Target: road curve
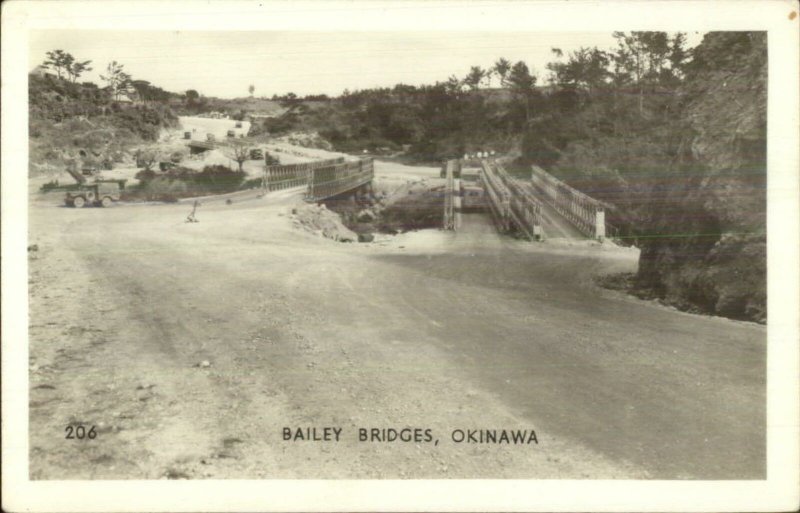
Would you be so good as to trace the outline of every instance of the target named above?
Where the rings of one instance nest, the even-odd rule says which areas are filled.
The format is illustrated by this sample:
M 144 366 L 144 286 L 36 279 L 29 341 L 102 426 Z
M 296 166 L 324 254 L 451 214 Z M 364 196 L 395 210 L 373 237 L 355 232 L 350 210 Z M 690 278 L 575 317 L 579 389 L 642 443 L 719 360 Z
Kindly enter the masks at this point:
M 753 324 L 682 313 L 601 290 L 592 283 L 592 275 L 604 269 L 603 257 L 584 251 L 549 251 L 545 246 L 538 252 L 495 234 L 487 218 L 478 214 L 462 217 L 462 227 L 453 242 L 455 251 L 435 256 L 388 256 L 386 260 L 401 268 L 414 270 L 418 280 L 391 283 L 384 288 L 392 304 L 414 303 L 416 309 L 442 325 L 447 335 L 436 340 L 461 364 L 510 407 L 525 414 L 543 426 L 614 459 L 633 462 L 655 478 L 720 479 L 765 477 L 765 328 Z
M 109 209 L 62 209 L 41 201 L 30 206 L 32 240 L 40 249 L 31 264 L 31 362 L 38 369 L 31 377 L 31 475 L 33 479 L 201 477 L 370 478 L 555 478 L 759 479 L 765 476 L 765 327 L 682 313 L 597 288 L 592 275 L 635 268 L 635 257 L 585 241 L 532 243 L 498 235 L 483 214 L 464 214 L 459 232 L 424 231 L 373 244 L 341 244 L 294 229 L 290 213 L 297 190 L 244 201 L 203 203 L 196 212 L 200 223 L 184 223 L 190 205 L 121 206 Z M 541 443 L 527 448 L 452 443 L 448 434 L 458 428 L 536 429 Z M 440 445 L 361 443 L 354 437 L 359 427 L 431 428 Z M 284 442 L 283 426 L 342 426 L 348 437 L 335 444 Z M 65 444 L 51 434 L 76 421 L 102 425 L 103 435 L 94 445 Z

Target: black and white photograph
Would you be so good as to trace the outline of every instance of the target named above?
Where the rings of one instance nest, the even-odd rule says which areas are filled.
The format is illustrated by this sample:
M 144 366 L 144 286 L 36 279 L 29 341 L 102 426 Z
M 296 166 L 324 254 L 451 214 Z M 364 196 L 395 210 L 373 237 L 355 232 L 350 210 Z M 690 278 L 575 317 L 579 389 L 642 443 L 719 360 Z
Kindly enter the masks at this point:
M 61 23 L 45 2 L 18 2 L 30 8 L 16 53 L 14 115 L 3 110 L 3 373 L 13 364 L 23 389 L 3 381 L 3 456 L 25 462 L 15 476 L 29 489 L 91 482 L 212 488 L 242 480 L 295 486 L 337 482 L 400 486 L 380 503 L 364 503 L 364 509 L 397 509 L 407 486 L 571 481 L 575 490 L 605 482 L 758 486 L 774 478 L 793 486 L 780 497 L 782 505 L 797 503 L 797 4 L 776 1 L 748 26 L 732 8 L 729 27 L 688 21 L 675 4 L 662 6 L 674 23 L 632 24 L 630 17 L 550 26 L 533 1 L 513 6 L 534 19 L 502 25 L 500 4 L 384 4 L 383 10 L 316 1 L 294 9 L 284 3 L 77 4 Z M 336 496 L 288 509 L 362 509 Z M 492 503 L 443 502 L 431 509 L 493 509 Z M 616 496 L 591 502 L 595 511 L 631 507 Z M 790 113 L 775 108 L 776 79 Z M 779 14 L 783 30 L 772 30 L 766 20 Z M 20 405 L 9 428 L 6 406 Z

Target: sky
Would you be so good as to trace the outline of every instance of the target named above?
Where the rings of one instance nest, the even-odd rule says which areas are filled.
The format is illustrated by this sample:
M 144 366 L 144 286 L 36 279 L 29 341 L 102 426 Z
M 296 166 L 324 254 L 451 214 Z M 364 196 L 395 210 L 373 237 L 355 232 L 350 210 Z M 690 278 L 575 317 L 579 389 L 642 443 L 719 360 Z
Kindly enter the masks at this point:
M 231 98 L 248 96 L 248 85 L 255 85 L 255 97 L 292 92 L 299 95 L 316 94 L 340 95 L 342 91 L 391 86 L 400 83 L 412 85 L 431 84 L 454 75 L 463 78 L 474 64 L 488 69 L 501 56 L 513 62 L 523 60 L 539 77 L 539 83 L 544 83 L 547 74 L 545 65 L 554 59 L 550 48 L 557 47 L 566 53 L 582 46 L 596 46 L 602 49 L 616 48 L 616 42 L 610 33 L 524 32 L 409 32 L 380 32 L 180 31 L 40 30 L 29 33 L 29 69 L 45 61 L 47 51 L 61 49 L 70 53 L 78 60 L 92 60 L 93 71 L 83 75 L 80 80 L 102 83 L 100 76 L 109 62 L 117 60 L 134 79 L 146 80 L 168 91 L 177 92 L 195 89 L 205 96 Z M 689 47 L 698 44 L 702 38 L 702 33 L 687 33 Z

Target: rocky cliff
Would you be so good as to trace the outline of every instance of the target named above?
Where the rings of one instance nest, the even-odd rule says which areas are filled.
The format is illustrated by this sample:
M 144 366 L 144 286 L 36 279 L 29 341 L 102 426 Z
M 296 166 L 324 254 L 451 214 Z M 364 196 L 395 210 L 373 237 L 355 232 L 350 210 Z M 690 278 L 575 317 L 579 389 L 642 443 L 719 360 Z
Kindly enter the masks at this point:
M 728 33 L 709 33 L 697 49 L 684 86 L 681 119 L 682 130 L 681 143 L 683 156 L 650 193 L 649 236 L 640 239 L 641 257 L 636 283 L 639 289 L 648 289 L 668 302 L 687 309 L 761 322 L 766 321 L 766 150 L 767 42 L 765 33 Z

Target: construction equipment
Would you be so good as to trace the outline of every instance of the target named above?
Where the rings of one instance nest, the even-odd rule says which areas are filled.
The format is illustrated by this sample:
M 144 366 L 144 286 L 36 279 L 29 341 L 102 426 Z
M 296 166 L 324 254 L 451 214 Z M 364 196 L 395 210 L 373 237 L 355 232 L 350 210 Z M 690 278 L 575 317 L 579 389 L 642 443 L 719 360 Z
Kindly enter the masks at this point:
M 120 200 L 120 191 L 124 188 L 126 180 L 122 179 L 118 180 L 110 180 L 96 179 L 90 184 L 83 175 L 72 169 L 67 168 L 67 171 L 76 181 L 78 185 L 66 191 L 65 198 L 65 205 L 72 207 L 82 207 L 91 205 L 98 206 L 107 207 L 111 206 L 113 202 Z

